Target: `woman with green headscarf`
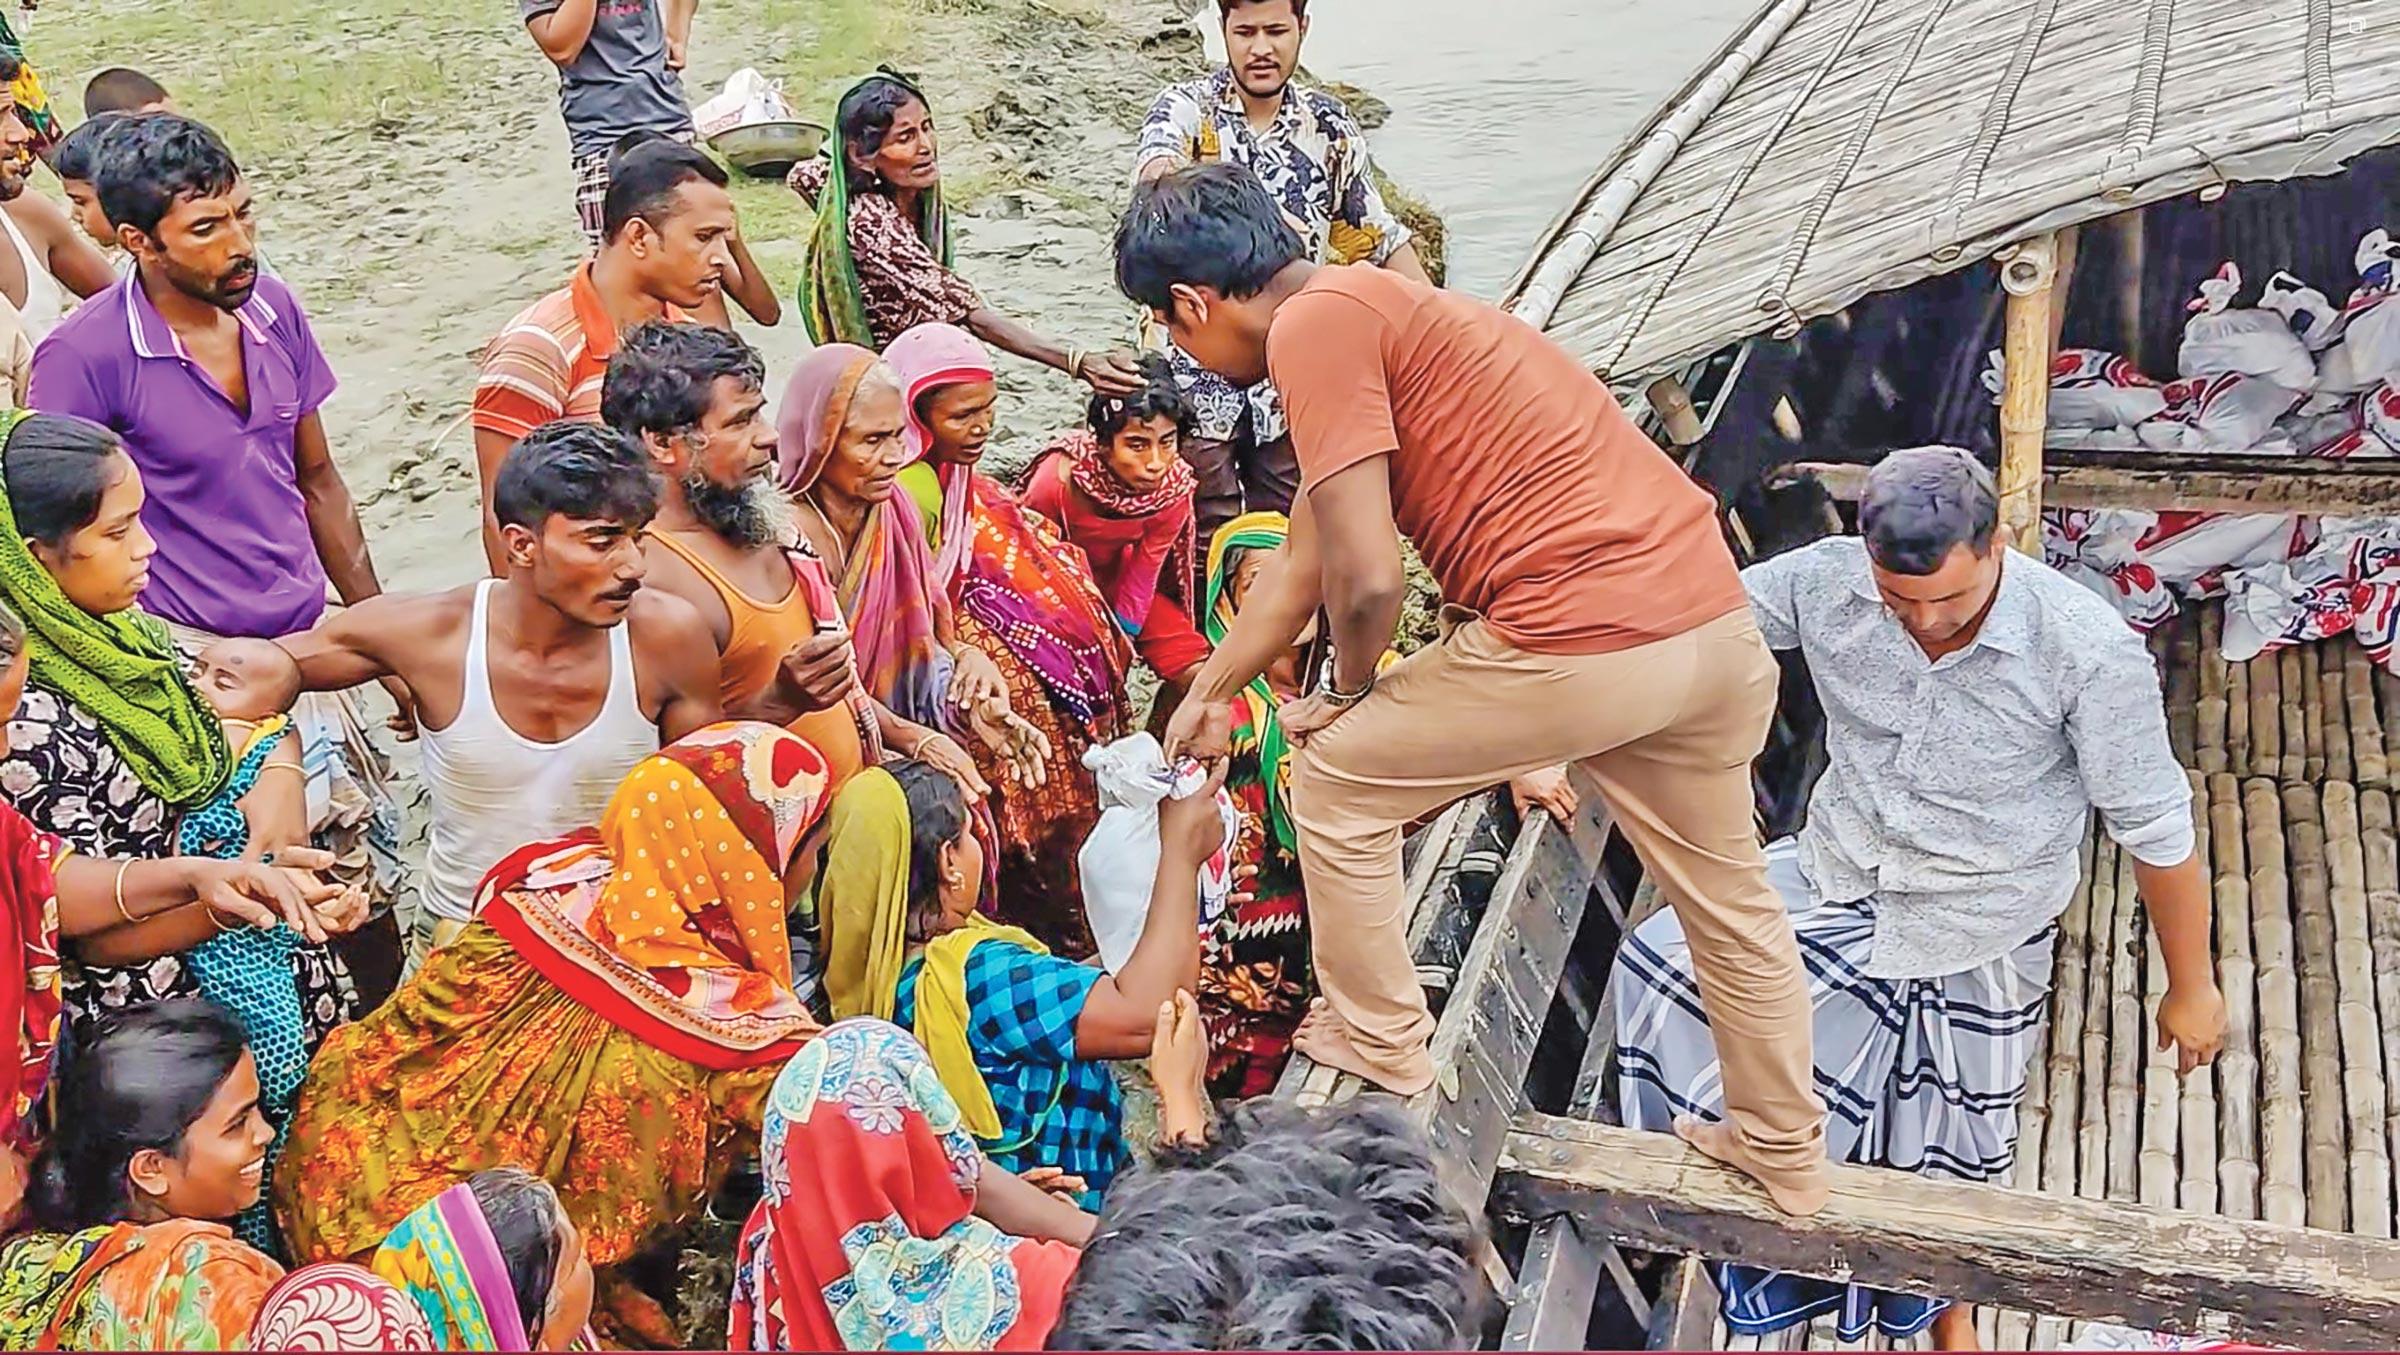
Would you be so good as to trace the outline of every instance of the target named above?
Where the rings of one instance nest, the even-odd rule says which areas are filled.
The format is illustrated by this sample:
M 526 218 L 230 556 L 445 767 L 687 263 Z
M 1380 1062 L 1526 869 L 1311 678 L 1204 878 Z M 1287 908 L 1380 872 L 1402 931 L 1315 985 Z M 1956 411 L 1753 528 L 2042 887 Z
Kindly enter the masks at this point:
M 141 859 L 174 857 L 182 815 L 214 798 L 227 784 L 233 764 L 220 723 L 194 690 L 163 624 L 136 606 L 157 547 L 141 523 L 142 479 L 117 437 L 102 426 L 77 418 L 10 411 L 0 417 L 0 595 L 27 627 L 28 680 L 0 765 L 0 792 L 35 825 L 81 855 Z M 148 925 L 189 929 L 181 948 L 160 950 L 156 940 L 130 951 L 111 936 L 86 942 L 65 969 L 64 1001 L 70 1021 L 85 1022 L 106 1010 L 201 994 L 200 983 L 182 955 L 231 925 L 203 915 Z M 356 999 L 348 974 L 323 943 L 325 927 L 312 925 L 291 956 L 308 1047 L 352 1015 Z
M 1209 1040 L 1209 1087 L 1218 1098 L 1244 1098 L 1271 1092 L 1290 1056 L 1291 1035 L 1306 1012 L 1311 988 L 1304 888 L 1288 801 L 1290 749 L 1275 714 L 1279 705 L 1303 695 L 1307 685 L 1305 634 L 1302 643 L 1281 657 L 1235 699 L 1227 788 L 1242 818 L 1235 851 L 1238 863 L 1257 869 L 1249 900 L 1230 905 L 1204 946 L 1199 1001 Z M 1208 548 L 1202 628 L 1211 644 L 1221 644 L 1245 596 L 1288 536 L 1288 521 L 1281 513 L 1253 512 L 1229 521 L 1215 533 Z
M 848 342 L 880 351 L 907 329 L 932 321 L 959 325 L 999 348 L 1078 378 L 1104 394 L 1127 394 L 1142 384 L 1132 354 L 1090 350 L 1053 341 L 989 307 L 971 283 L 954 271 L 954 245 L 942 192 L 937 137 L 928 104 L 915 82 L 887 67 L 854 83 L 838 103 L 833 159 L 803 161 L 787 182 L 817 211 L 799 291 L 799 307 L 814 343 Z

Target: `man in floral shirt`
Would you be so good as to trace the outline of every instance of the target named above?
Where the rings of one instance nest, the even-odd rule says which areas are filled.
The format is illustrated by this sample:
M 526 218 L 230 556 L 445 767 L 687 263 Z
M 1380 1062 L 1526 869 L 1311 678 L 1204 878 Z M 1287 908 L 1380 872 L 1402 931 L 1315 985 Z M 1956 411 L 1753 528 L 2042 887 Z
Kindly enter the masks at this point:
M 1136 179 L 1145 183 L 1187 165 L 1225 161 L 1252 169 L 1298 234 L 1311 262 L 1370 262 L 1428 282 L 1407 228 L 1391 213 L 1375 184 L 1364 132 L 1340 100 L 1324 92 L 1292 85 L 1307 27 L 1307 0 L 1218 0 L 1229 64 L 1209 76 L 1168 88 L 1156 99 L 1144 123 L 1136 154 Z M 1197 525 L 1203 538 L 1245 511 L 1288 511 L 1299 479 L 1280 399 L 1269 382 L 1239 389 L 1170 345 L 1176 379 L 1194 408 L 1194 423 L 1182 443 L 1183 454 L 1198 476 Z

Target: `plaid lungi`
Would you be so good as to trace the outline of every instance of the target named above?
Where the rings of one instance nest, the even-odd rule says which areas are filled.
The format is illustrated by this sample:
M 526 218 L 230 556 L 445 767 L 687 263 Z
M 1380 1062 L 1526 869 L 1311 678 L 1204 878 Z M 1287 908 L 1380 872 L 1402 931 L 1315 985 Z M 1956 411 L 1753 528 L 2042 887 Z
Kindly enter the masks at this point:
M 1875 927 L 1875 900 L 1825 904 L 1810 897 L 1792 839 L 1768 846 L 1769 874 L 1788 904 L 1811 991 L 1816 1087 L 1828 1106 L 1827 1149 L 1833 1161 L 1885 1166 L 1953 1180 L 1988 1181 L 2006 1176 L 2014 1161 L 2021 1099 L 2047 1005 L 2056 929 L 2048 926 L 2003 958 L 1941 978 L 1880 979 L 1864 973 Z M 1723 1107 L 1720 1066 L 1704 1016 L 1682 927 L 1672 912 L 1661 912 L 1639 926 L 1620 949 L 1614 1015 L 1619 1036 L 1619 1103 L 1627 1126 L 1667 1132 L 1678 1113 L 1720 1119 Z M 1897 1339 L 1916 1335 L 1949 1302 L 1724 1264 L 1717 1273 L 1726 1324 L 1737 1335 L 1761 1335 L 1834 1312 L 1844 1341 L 1856 1342 L 1872 1326 Z

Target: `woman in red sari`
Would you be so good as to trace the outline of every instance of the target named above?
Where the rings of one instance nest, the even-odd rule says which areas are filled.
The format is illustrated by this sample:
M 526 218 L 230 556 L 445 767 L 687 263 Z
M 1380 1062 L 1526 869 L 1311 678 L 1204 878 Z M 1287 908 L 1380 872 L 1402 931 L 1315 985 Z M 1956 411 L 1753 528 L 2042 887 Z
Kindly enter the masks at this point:
M 902 382 L 907 447 L 917 460 L 899 476 L 899 487 L 917 502 L 932 538 L 934 583 L 947 593 L 959 641 L 997 664 L 1013 712 L 1039 730 L 1050 748 L 1049 774 L 1038 783 L 1013 782 L 983 749 L 975 754 L 997 799 L 1000 837 L 996 915 L 1029 931 L 1056 952 L 1078 959 L 1093 952 L 1076 870 L 1077 853 L 1099 817 L 1095 787 L 1080 765 L 1084 750 L 1122 735 L 1129 721 L 1124 679 L 1133 656 L 1089 567 L 1045 520 L 1025 510 L 1011 492 L 977 467 L 991 433 L 997 376 L 980 342 L 955 326 L 928 323 L 903 334 L 884 355 Z
M 1089 405 L 1086 429 L 1060 435 L 1038 456 L 1026 473 L 1022 504 L 1057 526 L 1067 540 L 1085 553 L 1118 625 L 1140 656 L 1178 695 L 1212 650 L 1194 623 L 1192 603 L 1197 562 L 1194 517 L 1195 477 L 1179 453 L 1190 409 L 1162 358 L 1144 358 L 1145 386 L 1128 396 L 1097 395 Z
M 833 1025 L 780 1074 L 767 1101 L 762 1147 L 765 1193 L 746 1223 L 737 1254 L 726 1348 L 764 1351 L 893 1350 L 1039 1350 L 1054 1323 L 1093 1219 L 986 1163 L 953 1100 L 922 1049 L 896 1025 L 858 1017 Z

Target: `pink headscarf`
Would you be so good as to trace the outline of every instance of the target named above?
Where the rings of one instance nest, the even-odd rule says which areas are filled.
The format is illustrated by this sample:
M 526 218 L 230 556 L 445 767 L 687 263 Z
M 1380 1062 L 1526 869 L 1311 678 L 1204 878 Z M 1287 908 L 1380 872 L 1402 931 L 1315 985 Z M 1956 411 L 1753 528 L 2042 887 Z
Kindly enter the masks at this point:
M 906 413 L 905 439 L 913 459 L 923 460 L 932 445 L 931 431 L 922 420 L 918 406 L 924 394 L 946 386 L 996 380 L 996 370 L 987 349 L 963 328 L 945 323 L 925 323 L 907 330 L 889 345 L 884 357 L 900 378 Z M 971 467 L 944 465 L 937 468 L 942 490 L 941 541 L 933 562 L 935 579 L 946 589 L 955 585 L 970 545 Z
M 834 583 L 841 610 L 850 622 L 854 655 L 866 693 L 905 719 L 941 727 L 951 662 L 935 631 L 933 564 L 919 510 L 908 494 L 896 489 L 874 511 Z M 778 412 L 779 481 L 788 492 L 802 497 L 816 486 L 837 445 L 859 385 L 881 362 L 870 349 L 839 342 L 818 347 L 794 366 Z
M 784 488 L 796 494 L 805 492 L 817 482 L 836 444 L 858 385 L 879 359 L 866 347 L 837 342 L 815 348 L 796 364 L 787 383 L 778 413 L 779 479 Z

